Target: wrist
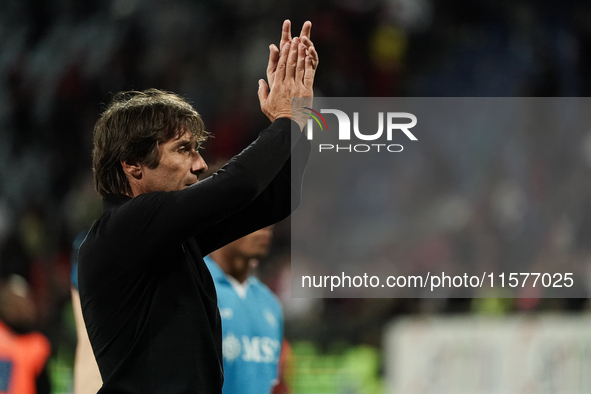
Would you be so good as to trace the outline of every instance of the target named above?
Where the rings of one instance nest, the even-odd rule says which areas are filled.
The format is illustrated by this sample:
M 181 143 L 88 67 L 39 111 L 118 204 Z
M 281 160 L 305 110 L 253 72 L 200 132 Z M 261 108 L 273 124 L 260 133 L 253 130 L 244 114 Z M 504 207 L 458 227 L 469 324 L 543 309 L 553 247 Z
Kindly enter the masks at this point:
M 274 115 L 272 120 L 274 121 L 275 120 L 281 118 L 287 118 L 291 119 L 292 117 L 291 111 L 282 111 L 275 114 L 272 115 Z

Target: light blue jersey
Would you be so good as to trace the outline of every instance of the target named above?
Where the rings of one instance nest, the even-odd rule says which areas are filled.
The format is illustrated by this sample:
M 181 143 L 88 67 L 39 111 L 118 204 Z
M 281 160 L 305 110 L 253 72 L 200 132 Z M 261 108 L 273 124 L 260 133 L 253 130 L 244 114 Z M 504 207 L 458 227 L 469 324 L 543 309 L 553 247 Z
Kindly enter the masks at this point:
M 245 282 L 246 292 L 241 292 L 231 282 L 233 278 L 227 276 L 217 264 L 209 256 L 204 259 L 213 277 L 217 293 L 219 309 L 222 319 L 224 382 L 222 394 L 269 394 L 276 382 L 278 371 L 278 365 L 282 343 L 283 315 L 281 305 L 273 293 L 255 277 L 251 277 Z

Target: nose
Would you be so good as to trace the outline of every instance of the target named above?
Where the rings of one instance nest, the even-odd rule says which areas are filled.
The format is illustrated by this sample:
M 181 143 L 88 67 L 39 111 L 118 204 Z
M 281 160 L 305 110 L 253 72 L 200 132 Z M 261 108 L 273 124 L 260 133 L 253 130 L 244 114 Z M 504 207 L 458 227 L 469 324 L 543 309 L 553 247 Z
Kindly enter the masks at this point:
M 191 171 L 193 174 L 198 175 L 207 171 L 208 167 L 205 161 L 201 155 L 199 154 L 201 153 L 196 152 L 194 158 L 193 163 L 192 161 Z

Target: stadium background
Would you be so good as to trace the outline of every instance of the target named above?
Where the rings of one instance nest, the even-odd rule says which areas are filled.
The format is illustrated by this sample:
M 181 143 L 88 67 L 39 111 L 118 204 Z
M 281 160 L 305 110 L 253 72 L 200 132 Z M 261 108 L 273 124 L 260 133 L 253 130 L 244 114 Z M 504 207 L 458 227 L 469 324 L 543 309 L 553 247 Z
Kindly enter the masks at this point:
M 296 35 L 305 19 L 313 22 L 312 37 L 322 60 L 315 83 L 315 94 L 331 97 L 430 96 L 590 96 L 591 84 L 591 7 L 583 0 L 544 1 L 442 0 L 368 0 L 276 2 L 265 0 L 185 1 L 111 0 L 73 1 L 3 0 L 0 7 L 0 275 L 19 274 L 31 283 L 38 309 L 37 326 L 54 345 L 50 365 L 54 393 L 69 393 L 76 335 L 69 301 L 71 244 L 77 233 L 87 228 L 101 211 L 91 180 L 91 129 L 103 105 L 115 91 L 155 87 L 180 93 L 191 100 L 215 136 L 206 146 L 204 157 L 211 162 L 237 154 L 267 123 L 256 98 L 257 80 L 264 77 L 269 43 L 278 43 L 282 20 L 290 18 Z M 273 254 L 261 264 L 260 276 L 280 295 L 286 307 L 286 336 L 293 345 L 294 361 L 290 379 L 294 393 L 378 393 L 383 385 L 385 350 L 383 335 L 387 323 L 407 316 L 509 316 L 552 312 L 564 317 L 588 313 L 588 299 L 340 299 L 290 300 L 286 288 L 289 259 L 289 223 L 277 228 Z M 586 139 L 548 159 L 544 152 L 518 150 L 503 165 L 510 170 L 515 165 L 528 170 L 486 201 L 474 235 L 475 254 L 498 255 L 504 246 L 520 247 L 523 238 L 499 241 L 506 229 L 537 226 L 519 213 L 528 208 L 567 201 L 570 205 L 561 222 L 547 225 L 536 238 L 527 238 L 529 252 L 550 260 L 589 259 L 591 227 L 590 149 Z M 453 238 L 440 236 L 409 251 L 422 259 L 465 252 L 465 245 Z M 516 207 L 503 224 L 493 220 L 495 203 Z M 485 195 L 496 187 L 497 178 L 481 184 Z M 441 181 L 430 188 L 446 188 L 445 177 L 433 177 Z M 439 157 L 441 168 L 457 168 Z M 552 137 L 532 133 L 531 139 Z

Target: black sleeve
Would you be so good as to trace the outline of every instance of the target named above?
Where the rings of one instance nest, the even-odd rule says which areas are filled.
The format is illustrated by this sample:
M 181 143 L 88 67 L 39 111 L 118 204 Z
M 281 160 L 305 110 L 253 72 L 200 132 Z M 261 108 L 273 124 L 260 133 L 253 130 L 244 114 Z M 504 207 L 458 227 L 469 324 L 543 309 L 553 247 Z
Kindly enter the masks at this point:
M 302 137 L 298 141 L 294 147 L 290 158 L 283 166 L 280 171 L 269 185 L 251 204 L 216 224 L 203 233 L 196 236 L 203 255 L 208 254 L 231 242 L 259 229 L 275 223 L 288 217 L 299 205 L 301 198 L 301 189 L 303 176 L 310 152 L 310 143 L 307 139 Z
M 119 250 L 124 250 L 136 258 L 145 256 L 149 257 L 155 252 L 180 243 L 197 234 L 204 234 L 212 229 L 227 242 L 234 239 L 234 235 L 225 232 L 223 228 L 254 216 L 268 210 L 275 212 L 265 214 L 263 220 L 257 220 L 258 223 L 265 223 L 277 214 L 277 208 L 270 204 L 273 199 L 289 199 L 290 183 L 286 182 L 290 170 L 289 159 L 292 149 L 299 151 L 299 146 L 309 146 L 309 142 L 302 135 L 296 123 L 293 128 L 291 119 L 278 119 L 267 129 L 261 132 L 256 141 L 234 158 L 220 171 L 213 176 L 181 191 L 145 193 L 132 199 L 119 208 L 106 220 L 101 221 L 100 231 L 110 232 L 113 236 L 109 238 Z M 210 251 L 212 243 L 204 239 L 200 244 Z M 248 228 L 242 228 L 235 234 L 243 234 Z M 288 187 L 287 194 L 278 189 Z M 270 185 L 278 175 L 277 183 Z M 275 201 L 281 205 L 286 201 Z

